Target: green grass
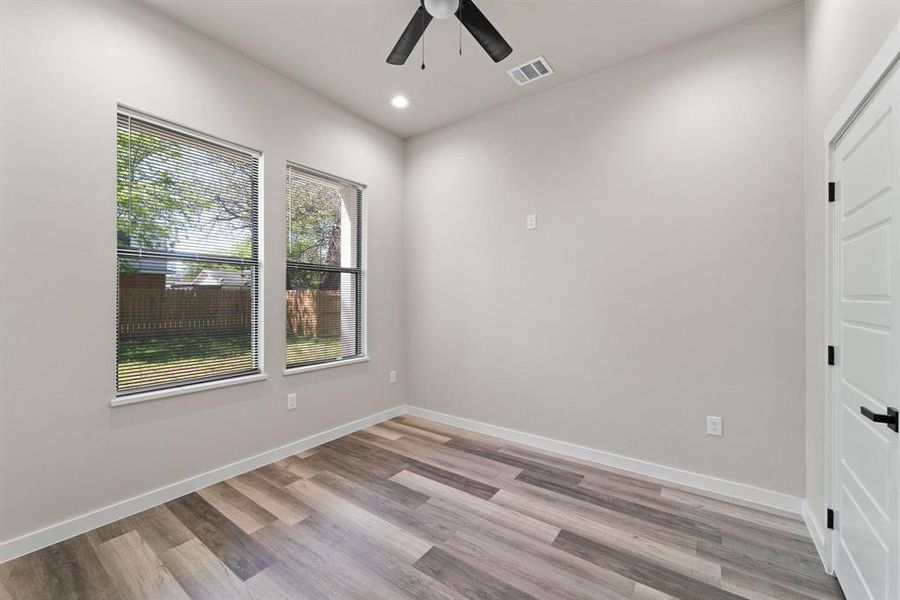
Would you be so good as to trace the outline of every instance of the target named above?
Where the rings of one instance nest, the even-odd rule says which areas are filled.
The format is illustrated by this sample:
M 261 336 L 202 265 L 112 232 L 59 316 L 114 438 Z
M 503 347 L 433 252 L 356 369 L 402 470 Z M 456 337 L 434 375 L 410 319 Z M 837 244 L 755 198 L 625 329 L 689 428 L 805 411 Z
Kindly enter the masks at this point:
M 332 359 L 337 359 L 341 357 L 340 337 L 313 338 L 296 335 L 288 335 L 286 342 L 286 363 L 291 364 Z
M 252 368 L 249 334 L 235 334 L 226 336 L 152 338 L 120 342 L 118 348 L 118 373 L 120 390 L 197 378 L 198 373 L 211 376 L 246 371 Z M 290 364 L 340 358 L 340 337 L 314 338 L 288 334 L 285 360 Z

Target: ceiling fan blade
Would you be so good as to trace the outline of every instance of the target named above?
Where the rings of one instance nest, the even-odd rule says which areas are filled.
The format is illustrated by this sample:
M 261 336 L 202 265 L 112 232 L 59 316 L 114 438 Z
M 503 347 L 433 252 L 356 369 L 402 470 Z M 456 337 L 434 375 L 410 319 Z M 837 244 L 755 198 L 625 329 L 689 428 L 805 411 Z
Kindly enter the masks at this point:
M 456 16 L 495 63 L 504 59 L 512 52 L 512 48 L 471 0 L 460 0 L 460 7 L 457 11 Z
M 425 10 L 424 6 L 420 5 L 416 11 L 387 58 L 387 63 L 395 65 L 403 65 L 422 36 L 425 29 L 432 20 L 432 16 Z

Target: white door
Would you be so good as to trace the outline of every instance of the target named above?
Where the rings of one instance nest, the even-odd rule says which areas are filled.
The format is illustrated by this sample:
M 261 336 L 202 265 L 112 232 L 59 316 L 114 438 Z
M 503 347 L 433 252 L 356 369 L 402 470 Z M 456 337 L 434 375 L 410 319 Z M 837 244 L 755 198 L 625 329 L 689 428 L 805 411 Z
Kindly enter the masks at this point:
M 837 348 L 833 375 L 835 511 L 834 568 L 848 599 L 899 600 L 900 592 L 900 436 L 887 420 L 897 423 L 895 410 L 900 404 L 900 113 L 900 78 L 895 67 L 833 148 L 832 165 L 837 199 L 832 205 L 832 340 Z

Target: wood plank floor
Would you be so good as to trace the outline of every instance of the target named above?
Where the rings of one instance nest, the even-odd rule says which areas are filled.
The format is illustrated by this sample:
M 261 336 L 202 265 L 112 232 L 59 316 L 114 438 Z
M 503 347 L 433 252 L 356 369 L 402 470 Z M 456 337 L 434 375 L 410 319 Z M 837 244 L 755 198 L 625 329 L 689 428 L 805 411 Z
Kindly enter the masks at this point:
M 645 478 L 405 415 L 0 565 L 0 599 L 202 598 L 221 599 L 380 598 L 456 599 L 463 598 L 659 599 L 786 599 L 843 598 L 836 580 L 825 574 L 802 522 L 797 518 L 707 496 Z

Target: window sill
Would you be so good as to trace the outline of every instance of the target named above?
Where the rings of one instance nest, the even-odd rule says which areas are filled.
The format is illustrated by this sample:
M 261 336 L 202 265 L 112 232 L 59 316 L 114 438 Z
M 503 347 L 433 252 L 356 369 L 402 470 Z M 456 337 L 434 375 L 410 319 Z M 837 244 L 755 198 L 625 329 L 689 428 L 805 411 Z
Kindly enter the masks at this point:
M 355 358 L 305 366 L 286 368 L 283 372 L 284 376 L 303 373 L 326 369 L 367 362 L 370 360 L 369 356 L 360 356 Z
M 120 406 L 198 392 L 266 380 L 269 376 L 264 373 L 255 374 L 189 385 L 168 389 L 157 390 L 116 397 L 110 403 L 112 407 Z

